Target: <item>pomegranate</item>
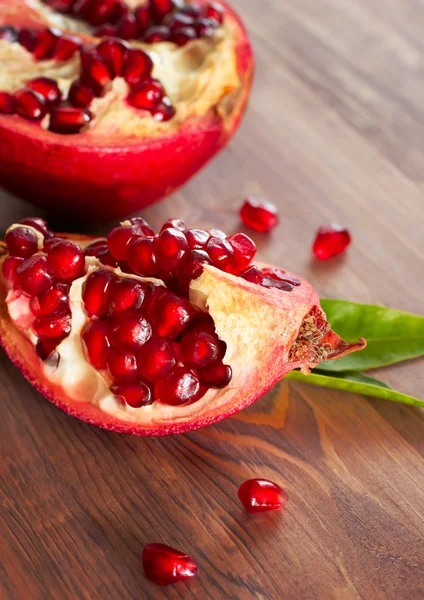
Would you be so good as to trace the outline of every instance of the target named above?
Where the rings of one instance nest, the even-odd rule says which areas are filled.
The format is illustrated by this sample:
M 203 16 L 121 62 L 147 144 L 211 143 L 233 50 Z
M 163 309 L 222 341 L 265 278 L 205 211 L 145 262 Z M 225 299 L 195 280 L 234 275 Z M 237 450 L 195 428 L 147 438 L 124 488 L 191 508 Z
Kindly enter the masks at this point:
M 238 233 L 227 238 L 222 231 L 190 229 L 180 220 L 167 221 L 157 235 L 142 218 L 130 219 L 113 228 L 106 239 L 100 239 L 52 234 L 44 220 L 29 218 L 10 227 L 0 245 L 2 276 L 0 284 L 0 339 L 7 353 L 31 383 L 51 401 L 70 414 L 107 429 L 140 435 L 162 435 L 183 432 L 215 422 L 249 405 L 292 369 L 301 369 L 304 373 L 323 360 L 329 360 L 363 348 L 365 340 L 349 345 L 332 331 L 319 304 L 317 294 L 307 281 L 282 269 L 253 262 L 257 247 L 248 236 Z
M 158 200 L 181 186 L 226 144 L 238 126 L 248 98 L 253 70 L 253 58 L 246 32 L 236 13 L 228 5 L 196 0 L 192 3 L 150 0 L 144 5 L 134 1 L 98 0 L 78 2 L 50 0 L 16 0 L 0 3 L 0 58 L 4 66 L 0 82 L 0 134 L 3 140 L 0 149 L 0 184 L 16 194 L 46 209 L 97 219 L 126 215 Z
M 318 230 L 313 245 L 312 250 L 316 258 L 323 261 L 343 253 L 347 249 L 351 242 L 351 237 L 349 231 L 345 228 L 337 224 L 333 224 L 326 226 L 321 226 Z

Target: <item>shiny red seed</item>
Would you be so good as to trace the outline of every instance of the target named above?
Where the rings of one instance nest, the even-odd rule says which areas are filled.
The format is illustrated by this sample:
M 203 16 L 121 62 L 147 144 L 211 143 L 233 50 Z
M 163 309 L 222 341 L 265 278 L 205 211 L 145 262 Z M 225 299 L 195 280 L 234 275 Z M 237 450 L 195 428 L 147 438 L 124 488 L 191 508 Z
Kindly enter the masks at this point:
M 96 37 L 115 37 L 116 33 L 116 27 L 110 24 L 106 24 L 96 29 L 95 34 Z
M 160 230 L 160 233 L 167 229 L 175 229 L 179 231 L 184 231 L 186 227 L 186 225 L 184 221 L 179 219 L 168 219 L 162 226 Z
M 171 100 L 165 95 L 162 100 L 156 108 L 152 112 L 153 119 L 158 122 L 165 122 L 169 120 L 175 116 L 176 111 L 172 104 Z
M 114 395 L 120 397 L 130 406 L 134 408 L 139 408 L 151 404 L 154 400 L 152 388 L 149 383 L 141 379 L 135 381 L 125 382 L 113 385 L 110 389 Z
M 76 1 L 73 6 L 72 10 L 73 14 L 83 19 L 85 19 L 91 9 L 96 2 L 96 0 L 76 0 Z
M 10 255 L 23 258 L 27 258 L 38 252 L 38 240 L 36 235 L 32 229 L 24 226 L 20 227 L 16 227 L 8 230 L 5 237 L 5 241 Z
M 3 91 L 0 91 L 0 114 L 7 115 L 16 114 L 16 100 L 13 95 Z
M 21 220 L 19 224 L 28 225 L 32 227 L 44 235 L 45 238 L 49 238 L 53 237 L 52 232 L 48 229 L 48 225 L 46 221 L 38 217 L 28 217 Z
M 237 233 L 230 237 L 228 241 L 233 249 L 234 253 L 234 262 L 236 266 L 237 272 L 248 267 L 255 256 L 257 248 L 253 240 L 243 233 Z
M 283 509 L 288 501 L 288 497 L 286 493 L 280 486 L 273 482 L 265 479 L 258 478 L 245 481 L 240 487 L 238 491 L 238 496 L 245 510 L 250 513 L 255 513 Z
M 38 77 L 27 82 L 26 87 L 35 91 L 41 94 L 44 98 L 48 106 L 53 106 L 61 102 L 62 94 L 56 81 L 53 79 L 45 77 Z
M 94 94 L 93 90 L 89 87 L 85 86 L 79 81 L 75 81 L 71 86 L 68 93 L 68 100 L 72 106 L 82 108 L 87 108 L 91 103 L 94 98 Z
M 51 59 L 53 56 L 57 45 L 62 33 L 59 29 L 47 29 L 38 32 L 32 52 L 36 60 L 42 60 Z
M 161 337 L 156 337 L 151 339 L 142 347 L 137 355 L 138 370 L 141 375 L 149 381 L 153 381 L 160 377 L 164 376 L 176 365 L 176 357 L 173 343 L 169 339 Z
M 97 258 L 103 265 L 109 265 L 107 266 L 117 267 L 118 263 L 114 257 L 110 254 L 107 243 L 107 239 L 103 240 L 100 240 L 91 244 L 87 246 L 84 252 L 84 256 L 93 256 Z
M 153 68 L 153 61 L 147 53 L 139 49 L 130 49 L 127 53 L 122 69 L 122 76 L 130 85 L 134 85 L 147 79 L 150 78 Z
M 190 250 L 186 255 L 182 263 L 177 270 L 177 276 L 179 284 L 179 290 L 186 295 L 188 295 L 190 282 L 193 280 L 198 278 L 203 272 L 203 268 L 205 264 L 213 264 L 208 254 L 202 250 Z
M 25 259 L 21 258 L 10 256 L 3 261 L 2 268 L 3 277 L 6 285 L 7 289 L 11 289 L 16 288 L 20 286 L 17 275 L 16 271 L 18 267 Z
M 114 274 L 107 270 L 103 269 L 99 269 L 91 273 L 87 278 L 82 287 L 82 298 L 84 302 L 84 306 L 85 310 L 90 317 L 95 316 L 100 317 L 106 314 L 109 308 L 109 304 L 111 285 L 115 278 Z
M 90 321 L 84 328 L 81 334 L 81 336 L 84 342 L 88 359 L 94 368 L 98 370 L 105 370 L 107 367 L 107 359 L 110 347 L 110 344 L 108 336 L 108 327 L 103 321 Z
M 85 19 L 90 25 L 94 27 L 102 25 L 109 22 L 109 18 L 112 13 L 114 8 L 116 4 L 116 0 L 101 0 L 90 4 L 91 6 L 85 15 Z
M 134 217 L 129 220 L 132 226 L 132 230 L 136 235 L 143 236 L 153 236 L 155 235 L 154 231 L 147 222 L 143 218 L 139 217 Z
M 126 58 L 129 46 L 126 43 L 119 39 L 113 38 L 109 38 L 99 43 L 96 48 L 97 54 L 105 60 L 113 77 L 117 77 L 121 75 L 124 63 L 128 61 Z
M 151 44 L 170 40 L 171 30 L 166 26 L 153 26 L 148 29 L 145 33 L 143 38 L 144 42 Z
M 281 269 L 272 267 L 273 268 L 262 268 L 262 272 L 264 276 L 269 277 L 278 281 L 282 281 L 292 285 L 293 286 L 300 286 L 301 282 L 298 278 L 292 275 Z
M 16 108 L 16 112 L 23 117 L 30 120 L 39 120 L 43 118 L 47 112 L 45 99 L 40 93 L 27 89 L 23 89 L 15 92 L 15 98 L 17 103 Z
M 131 227 L 117 226 L 109 232 L 107 239 L 109 250 L 114 258 L 119 261 L 126 261 L 128 258 L 128 250 L 129 246 L 137 237 L 134 233 Z
M 117 0 L 113 9 L 109 15 L 109 22 L 114 25 L 118 23 L 121 19 L 129 13 L 130 9 L 128 5 L 124 2 L 120 0 Z
M 157 335 L 170 338 L 175 339 L 192 320 L 195 316 L 195 312 L 191 304 L 185 299 L 177 296 L 168 292 L 156 301 L 152 307 L 151 312 L 151 319 L 154 330 Z
M 84 255 L 82 250 L 78 244 L 70 240 L 63 239 L 58 241 L 49 247 L 48 252 L 48 262 L 55 276 L 60 280 L 70 282 L 78 278 L 84 273 L 85 265 Z
M 10 43 L 18 42 L 19 38 L 19 34 L 18 30 L 14 27 L 10 26 L 1 26 L 0 29 L 0 40 L 4 40 Z
M 157 79 L 147 79 L 136 86 L 128 95 L 128 102 L 137 109 L 154 110 L 159 104 L 163 98 L 164 92 L 162 85 Z
M 203 16 L 216 21 L 220 24 L 224 23 L 223 22 L 224 16 L 224 8 L 218 3 L 213 2 L 206 5 L 202 10 L 202 14 Z
M 199 229 L 185 229 L 184 232 L 190 249 L 197 249 L 204 250 L 210 237 L 209 233 L 207 231 Z
M 94 88 L 94 91 L 99 91 L 112 81 L 112 74 L 103 58 L 91 52 L 84 55 L 82 55 L 82 60 L 81 79 L 84 85 Z
M 196 21 L 194 17 L 190 15 L 186 14 L 182 12 L 177 12 L 172 15 L 166 19 L 165 24 L 172 30 L 182 27 L 187 26 L 193 26 Z
M 136 17 L 130 13 L 122 18 L 116 25 L 116 36 L 122 39 L 127 40 L 137 39 L 140 33 L 138 23 Z
M 143 551 L 143 566 L 147 579 L 159 585 L 166 585 L 174 583 L 177 581 L 188 579 L 197 576 L 197 565 L 195 560 L 187 554 L 163 544 L 156 543 L 146 545 Z
M 173 228 L 164 229 L 154 241 L 153 244 L 153 248 L 157 264 L 160 268 L 168 272 L 170 272 L 180 264 L 187 252 L 188 248 L 187 240 L 183 232 Z
M 71 331 L 71 318 L 69 314 L 57 317 L 50 318 L 44 317 L 37 317 L 34 321 L 32 327 L 36 335 L 43 338 L 55 339 L 68 336 Z
M 46 257 L 42 255 L 35 255 L 26 259 L 17 267 L 16 271 L 19 283 L 23 290 L 25 292 L 31 296 L 35 296 L 47 291 L 50 287 L 53 281 L 54 276 Z
M 114 380 L 121 381 L 129 380 L 135 378 L 137 374 L 137 362 L 136 358 L 133 354 L 121 352 L 115 348 L 111 348 L 108 354 L 107 361 L 109 371 Z
M 189 333 L 183 336 L 180 347 L 180 357 L 185 366 L 192 368 L 198 368 L 205 367 L 212 364 L 218 359 L 219 353 L 219 343 L 217 338 L 205 332 L 198 331 L 200 332 Z
M 185 14 L 189 15 L 195 19 L 199 17 L 200 15 L 200 10 L 198 7 L 188 4 L 184 5 L 183 5 L 179 12 Z
M 158 286 L 151 283 L 146 284 L 146 289 L 145 298 L 143 304 L 143 313 L 145 317 L 150 321 L 154 312 L 157 304 L 161 298 L 168 294 L 168 292 L 166 288 L 162 286 Z
M 212 37 L 215 33 L 218 26 L 219 28 L 219 24 L 215 19 L 205 18 L 200 18 L 194 22 L 194 28 L 198 38 Z
M 179 46 L 183 46 L 188 43 L 188 42 L 197 38 L 197 33 L 194 27 L 188 26 L 176 28 L 171 31 L 170 40 Z
M 146 31 L 149 25 L 149 13 L 147 5 L 142 5 L 135 9 L 134 15 L 137 21 L 139 33 L 140 36 Z
M 23 46 L 27 51 L 32 52 L 36 42 L 36 34 L 37 34 L 36 30 L 28 28 L 23 28 L 19 30 L 19 44 Z
M 155 397 L 160 403 L 175 406 L 182 406 L 190 404 L 200 399 L 205 392 L 204 388 L 201 385 L 198 376 L 187 368 L 176 366 L 166 376 L 158 380 L 155 385 Z
M 53 109 L 50 115 L 49 130 L 56 133 L 65 134 L 78 134 L 92 119 L 92 114 L 87 109 L 83 108 L 71 107 L 66 106 Z
M 176 2 L 173 0 L 150 0 L 149 9 L 150 14 L 151 18 L 155 23 L 159 23 L 170 13 L 174 10 L 176 6 Z
M 82 44 L 81 40 L 76 37 L 68 35 L 64 35 L 59 38 L 53 51 L 52 57 L 57 61 L 65 61 L 71 59 L 77 51 L 81 48 Z
M 263 276 L 262 270 L 255 266 L 252 266 L 247 269 L 239 274 L 240 277 L 252 283 L 259 285 L 261 285 L 264 279 L 264 274 Z
M 203 384 L 208 386 L 208 387 L 220 389 L 228 385 L 232 378 L 232 371 L 231 367 L 222 363 L 218 362 L 210 366 L 204 367 L 198 370 L 198 375 L 199 379 Z
M 319 228 L 313 246 L 313 252 L 316 258 L 320 260 L 325 260 L 342 253 L 347 249 L 351 242 L 351 237 L 349 231 L 345 228 L 337 224 L 332 224 L 327 226 L 323 226 Z
M 135 313 L 125 313 L 115 320 L 111 326 L 110 339 L 112 344 L 119 349 L 125 352 L 132 352 L 137 350 L 150 339 L 152 332 L 152 328 L 149 322 L 139 314 Z
M 109 310 L 110 314 L 116 316 L 126 311 L 130 310 L 135 311 L 139 309 L 143 302 L 145 294 L 145 288 L 143 284 L 133 279 L 118 279 L 113 282 L 110 292 Z
M 36 345 L 36 351 L 41 360 L 45 361 L 49 358 L 52 359 L 56 356 L 56 366 L 58 365 L 60 358 L 59 354 L 56 351 L 54 355 L 53 354 L 56 348 L 61 342 L 64 338 L 51 339 L 47 338 L 39 338 Z
M 56 282 L 50 289 L 36 297 L 31 298 L 30 307 L 34 315 L 44 317 L 55 317 L 69 313 L 69 286 L 64 283 Z
M 267 233 L 277 225 L 279 220 L 278 217 L 277 207 L 271 202 L 261 197 L 255 196 L 250 196 L 245 200 L 240 212 L 240 217 L 245 225 L 258 232 Z
M 207 243 L 206 250 L 210 257 L 214 266 L 224 271 L 231 270 L 234 257 L 234 251 L 228 240 L 215 237 L 211 237 Z
M 136 273 L 143 276 L 152 276 L 157 273 L 158 269 L 155 256 L 153 250 L 153 243 L 152 239 L 142 238 L 134 241 L 128 246 L 128 255 L 127 257 L 128 263 L 132 270 Z
M 53 10 L 66 14 L 71 12 L 76 0 L 48 0 L 47 3 Z

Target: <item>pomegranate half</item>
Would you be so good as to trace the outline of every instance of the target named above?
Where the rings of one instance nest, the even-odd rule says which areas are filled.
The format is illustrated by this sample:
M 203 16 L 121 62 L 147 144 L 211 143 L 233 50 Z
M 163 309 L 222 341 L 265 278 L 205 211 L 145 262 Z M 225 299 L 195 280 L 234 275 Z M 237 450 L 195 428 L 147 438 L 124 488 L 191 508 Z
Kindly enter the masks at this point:
M 182 185 L 214 156 L 229 140 L 237 128 L 247 103 L 253 72 L 252 50 L 245 29 L 236 13 L 228 5 L 198 0 L 189 4 L 172 0 L 127 1 L 115 0 L 0 0 L 0 60 L 3 67 L 0 79 L 0 185 L 45 209 L 87 218 L 107 219 L 129 214 L 162 198 Z
M 0 287 L 0 337 L 3 347 L 28 380 L 52 402 L 70 414 L 90 423 L 112 430 L 140 435 L 162 435 L 180 433 L 213 423 L 242 409 L 258 399 L 289 371 L 300 368 L 304 374 L 321 361 L 337 358 L 365 347 L 365 340 L 348 345 L 332 331 L 319 304 L 317 293 L 307 281 L 284 270 L 252 262 L 256 251 L 253 241 L 244 234 L 235 234 L 227 238 L 223 232 L 216 230 L 187 229 L 181 220 L 169 220 L 156 235 L 142 218 L 134 218 L 112 229 L 106 240 L 52 234 L 43 219 L 29 218 L 10 227 L 0 247 L 2 276 Z

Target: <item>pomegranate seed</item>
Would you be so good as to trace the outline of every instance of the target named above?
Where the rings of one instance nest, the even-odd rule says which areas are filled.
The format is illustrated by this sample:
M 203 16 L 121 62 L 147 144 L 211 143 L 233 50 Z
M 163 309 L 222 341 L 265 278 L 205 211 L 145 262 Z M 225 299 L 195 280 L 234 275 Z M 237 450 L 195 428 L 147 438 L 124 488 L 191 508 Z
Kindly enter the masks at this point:
M 156 382 L 155 389 L 155 396 L 159 403 L 175 406 L 182 406 L 190 404 L 199 400 L 204 393 L 204 391 L 196 374 L 184 367 L 176 366 L 167 375 Z
M 71 331 L 71 319 L 70 315 L 65 315 L 53 318 L 39 317 L 34 320 L 32 327 L 37 336 L 44 338 L 59 338 L 67 336 Z
M 11 289 L 19 287 L 18 277 L 16 272 L 17 268 L 24 260 L 23 258 L 8 256 L 4 261 L 2 267 L 2 271 L 3 275 L 6 285 L 7 289 Z
M 278 215 L 276 206 L 269 201 L 261 197 L 253 196 L 249 196 L 245 201 L 240 211 L 240 217 L 245 225 L 258 232 L 264 233 L 268 232 L 278 224 Z
M 108 327 L 103 321 L 90 321 L 84 328 L 81 334 L 81 336 L 85 344 L 88 360 L 96 370 L 105 370 L 107 367 L 107 359 L 110 347 L 110 344 L 108 336 Z
M 171 271 L 179 265 L 186 254 L 188 249 L 188 244 L 185 236 L 183 232 L 173 228 L 168 229 L 164 229 L 154 241 L 153 244 L 153 248 L 158 266 L 168 272 Z
M 170 39 L 171 32 L 168 26 L 153 26 L 148 29 L 145 33 L 143 38 L 144 42 L 151 44 L 166 41 Z
M 208 254 L 202 250 L 190 250 L 187 254 L 183 262 L 177 270 L 177 275 L 179 283 L 179 290 L 187 296 L 189 291 L 189 286 L 192 280 L 197 279 L 203 272 L 203 268 L 205 264 L 213 264 Z
M 214 266 L 224 271 L 231 270 L 234 257 L 234 251 L 230 243 L 225 239 L 211 237 L 207 243 L 206 250 L 210 257 Z
M 258 478 L 245 481 L 240 487 L 238 491 L 238 496 L 245 510 L 250 513 L 256 513 L 274 510 L 278 510 L 284 508 L 288 500 L 286 492 L 279 486 L 273 482 L 265 479 Z
M 105 23 L 109 22 L 109 17 L 116 5 L 116 0 L 101 0 L 94 3 L 91 8 L 88 12 L 85 18 L 88 23 L 93 27 L 105 24 Z
M 252 283 L 260 285 L 262 284 L 264 277 L 263 273 L 262 272 L 259 268 L 255 266 L 252 266 L 247 269 L 238 275 L 242 278 Z
M 57 367 L 59 363 L 60 356 L 57 352 L 53 353 L 58 345 L 63 341 L 63 338 L 54 339 L 44 338 L 39 338 L 36 345 L 36 351 L 41 360 L 46 361 L 49 357 L 56 358 L 55 362 Z
M 136 357 L 132 354 L 124 353 L 112 347 L 108 354 L 107 362 L 110 373 L 115 380 L 123 381 L 133 379 L 137 376 L 137 364 Z
M 162 286 L 157 286 L 152 283 L 148 283 L 146 286 L 146 290 L 145 297 L 143 304 L 143 313 L 150 321 L 153 314 L 157 304 L 160 299 L 165 296 L 168 292 L 166 288 Z
M 190 26 L 186 26 L 184 27 L 180 27 L 175 29 L 171 32 L 170 41 L 174 42 L 179 46 L 183 46 L 190 41 L 197 38 L 197 34 L 195 28 Z
M 126 3 L 121 1 L 122 0 L 117 0 L 113 9 L 110 15 L 109 16 L 109 22 L 115 25 L 117 23 L 125 16 L 129 13 L 129 7 Z
M 26 83 L 27 88 L 31 89 L 41 94 L 44 98 L 48 106 L 52 106 L 60 103 L 62 95 L 57 83 L 54 79 L 49 78 L 45 77 L 38 77 Z
M 130 222 L 132 226 L 132 230 L 136 235 L 143 236 L 155 236 L 154 230 L 150 226 L 143 218 L 139 217 L 130 218 Z
M 36 41 L 36 33 L 37 33 L 34 29 L 26 28 L 22 28 L 19 32 L 19 44 L 23 46 L 27 51 L 32 52 L 34 48 Z
M 131 279 L 118 279 L 113 282 L 110 292 L 110 297 L 109 310 L 110 314 L 115 316 L 130 310 L 135 311 L 139 309 L 143 302 L 145 294 L 145 289 L 143 285 L 135 280 Z
M 84 306 L 85 310 L 89 316 L 95 316 L 99 317 L 104 315 L 108 312 L 111 285 L 115 278 L 114 274 L 107 270 L 101 269 L 91 273 L 87 278 L 82 287 L 82 298 L 84 302 Z
M 75 4 L 75 0 L 48 0 L 47 3 L 53 10 L 66 14 L 71 12 L 74 4 Z
M 152 328 L 149 322 L 140 315 L 136 313 L 125 313 L 113 322 L 110 335 L 111 343 L 119 349 L 125 352 L 129 351 L 130 352 L 138 350 L 139 348 L 149 340 L 152 334 Z
M 113 77 L 121 75 L 122 70 L 128 49 L 128 45 L 121 40 L 114 38 L 109 38 L 97 45 L 96 50 L 99 55 L 104 59 Z
M 44 60 L 52 58 L 56 48 L 58 41 L 62 34 L 60 30 L 56 29 L 48 29 L 41 31 L 37 34 L 34 47 L 32 51 L 33 55 L 36 60 Z
M 172 30 L 182 27 L 187 26 L 192 26 L 196 23 L 195 18 L 187 14 L 181 12 L 177 12 L 166 19 L 165 24 Z
M 143 5 L 145 6 L 140 6 L 135 10 L 134 15 L 137 21 L 138 27 L 139 35 L 142 35 L 147 29 L 149 25 L 149 16 L 148 5 Z
M 197 19 L 200 15 L 200 9 L 192 5 L 186 4 L 179 11 L 179 12 L 184 14 L 189 15 L 195 19 Z
M 96 29 L 95 34 L 98 37 L 115 37 L 116 33 L 116 29 L 113 25 L 107 24 Z
M 15 114 L 16 110 L 16 100 L 13 95 L 3 91 L 0 91 L 0 114 L 7 115 Z
M 228 240 L 234 252 L 234 261 L 237 267 L 237 271 L 247 268 L 250 264 L 254 257 L 256 253 L 256 246 L 252 239 L 246 235 L 242 233 L 238 233 L 228 238 Z
M 265 276 L 270 277 L 278 281 L 282 281 L 290 284 L 293 286 L 301 286 L 301 281 L 296 277 L 279 268 L 262 268 L 262 272 Z
M 151 110 L 155 109 L 161 101 L 164 95 L 164 91 L 161 82 L 155 79 L 146 79 L 134 88 L 128 95 L 128 102 L 137 109 Z
M 153 395 L 151 387 L 146 381 L 139 379 L 138 381 L 130 382 L 125 382 L 114 385 L 111 388 L 112 393 L 116 396 L 120 397 L 130 406 L 134 408 L 139 408 L 151 404 L 153 401 Z
M 216 388 L 220 389 L 226 387 L 232 379 L 232 370 L 230 366 L 218 362 L 211 366 L 204 367 L 198 370 L 198 374 L 199 380 L 204 384 L 212 388 Z
M 89 53 L 82 55 L 81 74 L 81 80 L 83 84 L 94 89 L 94 91 L 98 92 L 111 82 L 112 78 L 112 74 L 109 69 L 104 59 L 93 53 Z
M 73 36 L 68 35 L 64 35 L 58 39 L 56 46 L 53 52 L 52 58 L 58 61 L 65 61 L 71 59 L 77 51 L 81 48 L 82 44 L 81 40 Z
M 116 26 L 116 33 L 117 37 L 125 40 L 136 39 L 139 37 L 139 29 L 137 20 L 134 14 L 128 14 L 119 21 Z
M 164 18 L 167 15 L 173 11 L 176 5 L 176 3 L 172 0 L 150 0 L 149 12 L 152 20 L 156 23 L 160 23 Z
M 160 336 L 168 337 L 174 340 L 194 318 L 195 312 L 191 304 L 185 299 L 177 296 L 168 292 L 156 301 L 152 309 L 152 313 L 151 317 L 153 326 L 156 334 Z
M 131 227 L 117 226 L 109 232 L 107 239 L 109 250 L 114 258 L 119 261 L 123 261 L 127 260 L 128 249 L 130 244 L 137 238 Z
M 198 368 L 205 367 L 213 363 L 218 359 L 219 353 L 219 344 L 217 339 L 213 336 L 205 332 L 201 332 L 187 333 L 182 339 L 180 349 L 180 356 L 182 361 L 187 367 L 194 368 Z
M 174 583 L 174 582 L 191 578 L 197 576 L 197 565 L 195 560 L 187 554 L 163 544 L 156 543 L 146 545 L 143 551 L 143 566 L 147 579 L 159 585 L 166 585 Z
M 198 38 L 212 37 L 215 33 L 218 26 L 219 28 L 219 23 L 215 20 L 210 18 L 201 18 L 196 20 L 194 24 L 194 28 Z
M 203 16 L 216 21 L 220 24 L 224 23 L 223 22 L 224 16 L 224 8 L 218 3 L 213 2 L 208 4 L 203 8 L 202 12 Z
M 49 130 L 56 133 L 65 134 L 78 134 L 92 119 L 92 114 L 86 108 L 68 107 L 63 107 L 56 108 L 51 112 L 49 126 Z
M 19 40 L 19 36 L 18 31 L 15 27 L 9 26 L 4 26 L 0 27 L 0 40 L 4 40 L 10 43 L 13 43 L 18 41 Z
M 137 84 L 150 77 L 153 69 L 153 61 L 147 53 L 142 50 L 136 49 L 130 49 L 127 53 L 125 61 L 122 70 L 122 75 L 127 82 L 131 85 Z
M 160 233 L 167 229 L 175 229 L 179 231 L 184 231 L 186 227 L 186 225 L 184 221 L 179 219 L 168 219 L 162 226 L 160 230 Z
M 153 241 L 146 238 L 140 238 L 142 239 L 137 239 L 130 244 L 128 248 L 128 256 L 127 258 L 130 268 L 136 273 L 143 276 L 152 276 L 157 273 L 158 269 L 155 256 L 153 252 Z
M 21 227 L 16 227 L 8 230 L 5 237 L 5 241 L 10 255 L 25 258 L 30 257 L 38 251 L 38 238 L 32 229 L 23 226 Z
M 85 263 L 83 251 L 76 243 L 70 240 L 62 239 L 50 246 L 48 250 L 48 262 L 55 276 L 63 281 L 73 281 L 83 274 L 85 267 Z
M 152 115 L 154 120 L 160 122 L 165 122 L 169 120 L 175 116 L 176 111 L 172 104 L 170 99 L 166 95 L 156 108 L 152 111 Z
M 36 217 L 28 217 L 21 220 L 19 224 L 27 225 L 32 227 L 41 233 L 45 238 L 49 238 L 53 237 L 53 235 L 48 228 L 48 225 L 46 221 L 40 218 Z
M 34 315 L 44 317 L 55 317 L 63 315 L 69 312 L 69 286 L 63 283 L 57 282 L 50 289 L 36 297 L 31 298 L 30 307 Z
M 199 229 L 185 229 L 184 232 L 190 249 L 197 249 L 204 250 L 210 237 L 209 232 Z
M 173 344 L 169 339 L 161 337 L 156 337 L 149 340 L 140 350 L 137 356 L 138 366 L 139 373 L 149 381 L 153 381 L 169 372 L 176 364 L 176 358 Z
M 75 81 L 71 86 L 68 93 L 68 99 L 72 106 L 82 108 L 87 108 L 91 103 L 94 98 L 94 93 L 92 89 L 88 87 L 83 85 L 80 81 Z
M 63 240 L 65 238 L 57 236 L 56 237 L 53 233 L 53 236 L 48 238 L 44 240 L 44 244 L 43 248 L 44 252 L 47 252 L 52 246 L 58 242 Z
M 30 120 L 40 120 L 46 115 L 46 103 L 44 97 L 40 94 L 32 90 L 22 89 L 15 93 L 17 104 L 16 110 L 19 115 Z
M 323 226 L 319 228 L 313 246 L 313 252 L 316 258 L 320 260 L 326 260 L 344 252 L 351 243 L 351 239 L 349 231 L 345 228 L 337 224 L 332 224 L 328 226 Z
M 76 2 L 74 3 L 72 11 L 74 15 L 76 15 L 85 20 L 88 13 L 96 2 L 96 0 L 76 0 Z
M 225 233 L 221 230 L 217 229 L 210 229 L 209 231 L 210 237 L 214 237 L 222 239 L 226 239 L 227 237 Z

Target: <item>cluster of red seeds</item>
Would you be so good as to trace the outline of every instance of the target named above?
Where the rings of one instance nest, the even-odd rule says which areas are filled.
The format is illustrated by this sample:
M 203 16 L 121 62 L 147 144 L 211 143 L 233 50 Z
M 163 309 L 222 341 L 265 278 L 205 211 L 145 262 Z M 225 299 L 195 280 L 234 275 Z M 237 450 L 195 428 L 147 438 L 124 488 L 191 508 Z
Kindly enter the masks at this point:
M 85 21 L 95 28 L 95 36 L 114 36 L 125 40 L 139 39 L 147 43 L 169 41 L 181 46 L 194 39 L 212 37 L 219 26 L 223 23 L 224 11 L 221 5 L 213 2 L 201 8 L 196 7 L 177 0 L 151 0 L 147 3 L 131 11 L 127 4 L 121 0 L 43 0 L 53 9 Z
M 45 77 L 38 77 L 27 82 L 24 88 L 12 94 L 0 91 L 0 114 L 17 115 L 33 121 L 39 121 L 49 114 L 49 130 L 61 134 L 77 134 L 93 119 L 93 115 L 88 109 L 95 96 L 101 96 L 116 77 L 123 77 L 130 87 L 128 102 L 136 108 L 149 111 L 156 121 L 166 121 L 174 116 L 175 110 L 160 81 L 152 77 L 153 62 L 147 53 L 139 49 L 132 49 L 122 40 L 111 38 L 106 39 L 95 46 L 82 48 L 79 39 L 64 35 L 58 30 L 49 29 L 41 31 L 5 27 L 0 29 L 0 38 L 19 41 L 40 60 L 48 59 L 67 60 L 78 50 L 81 55 L 81 67 L 80 78 L 71 84 L 67 98 L 62 95 L 56 80 Z

